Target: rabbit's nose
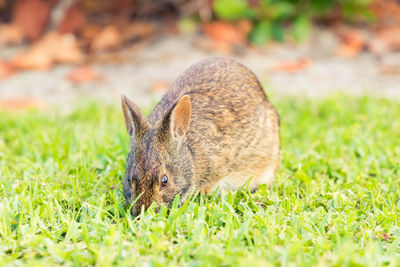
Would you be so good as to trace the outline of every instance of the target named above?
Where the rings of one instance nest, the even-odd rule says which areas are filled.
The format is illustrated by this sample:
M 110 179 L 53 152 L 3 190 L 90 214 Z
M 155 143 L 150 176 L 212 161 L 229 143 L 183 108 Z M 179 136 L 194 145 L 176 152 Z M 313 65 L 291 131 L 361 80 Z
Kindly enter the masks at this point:
M 132 198 L 132 190 L 129 186 L 125 186 L 124 189 L 124 195 L 125 199 L 129 202 L 131 202 Z
M 131 202 L 132 195 L 133 193 L 132 186 L 127 179 L 124 179 L 123 186 L 123 191 L 125 199 L 129 202 Z
M 132 194 L 132 190 L 128 187 L 126 188 L 124 188 L 124 195 L 126 200 L 129 201 L 131 200 Z

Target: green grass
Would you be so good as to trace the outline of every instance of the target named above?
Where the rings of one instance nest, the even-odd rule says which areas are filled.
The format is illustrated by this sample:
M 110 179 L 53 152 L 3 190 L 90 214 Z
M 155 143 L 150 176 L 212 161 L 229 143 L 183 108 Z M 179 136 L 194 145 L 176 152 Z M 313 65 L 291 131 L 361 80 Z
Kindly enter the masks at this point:
M 0 113 L 0 265 L 20 265 L 24 264 L 44 266 L 63 264 L 68 265 L 146 265 L 157 266 L 174 265 L 201 266 L 220 265 L 265 266 L 272 265 L 295 266 L 400 266 L 400 104 L 390 100 L 333 96 L 322 100 L 299 100 L 283 98 L 275 102 L 281 116 L 282 166 L 271 188 L 262 187 L 254 195 L 244 191 L 222 195 L 200 196 L 168 211 L 164 208 L 156 215 L 153 207 L 143 214 L 141 220 L 132 219 L 124 207 L 121 183 L 128 146 L 128 138 L 125 132 L 121 110 L 115 108 L 102 109 L 95 106 L 79 110 L 68 116 L 40 112 Z

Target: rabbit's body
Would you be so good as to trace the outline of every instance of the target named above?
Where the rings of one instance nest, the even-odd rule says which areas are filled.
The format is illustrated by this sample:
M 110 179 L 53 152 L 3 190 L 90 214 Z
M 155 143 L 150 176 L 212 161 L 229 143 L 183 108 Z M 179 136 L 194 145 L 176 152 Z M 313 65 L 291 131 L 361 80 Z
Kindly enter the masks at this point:
M 202 61 L 193 66 L 181 75 L 154 109 L 143 126 L 134 121 L 138 115 L 129 115 L 132 103 L 124 99 L 123 104 L 128 130 L 129 118 L 133 118 L 134 128 L 144 128 L 142 133 L 132 134 L 132 149 L 127 161 L 127 173 L 124 183 L 124 190 L 128 201 L 132 199 L 132 193 L 136 196 L 143 192 L 142 200 L 138 200 L 137 204 L 146 208 L 153 201 L 167 204 L 179 193 L 184 200 L 192 191 L 208 193 L 216 188 L 223 190 L 234 190 L 243 185 L 252 177 L 249 186 L 253 190 L 260 184 L 270 182 L 279 166 L 279 115 L 268 99 L 255 75 L 249 69 L 233 60 L 216 58 Z M 165 176 L 171 179 L 165 186 L 160 180 Z M 138 179 L 135 183 L 128 177 L 132 174 Z

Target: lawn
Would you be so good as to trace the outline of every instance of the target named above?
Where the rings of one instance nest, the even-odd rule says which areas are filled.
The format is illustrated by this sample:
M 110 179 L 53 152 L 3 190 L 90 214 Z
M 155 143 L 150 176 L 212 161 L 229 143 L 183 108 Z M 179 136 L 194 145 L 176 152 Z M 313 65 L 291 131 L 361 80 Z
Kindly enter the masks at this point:
M 216 265 L 266 266 L 271 265 L 294 266 L 400 266 L 400 103 L 396 101 L 339 95 L 317 100 L 288 98 L 274 99 L 281 116 L 282 166 L 271 188 L 262 187 L 253 195 L 244 188 L 241 192 L 220 195 L 198 196 L 178 207 L 177 200 L 170 210 L 163 208 L 157 215 L 152 207 L 138 220 L 131 217 L 124 206 L 121 182 L 123 176 L 125 159 L 128 152 L 128 137 L 125 131 L 122 112 L 118 107 L 102 108 L 93 104 L 79 109 L 67 116 L 52 112 L 27 111 L 20 113 L 0 112 L 0 265 L 97 265 L 101 266 L 116 265 L 162 266 L 169 265 L 207 266 Z

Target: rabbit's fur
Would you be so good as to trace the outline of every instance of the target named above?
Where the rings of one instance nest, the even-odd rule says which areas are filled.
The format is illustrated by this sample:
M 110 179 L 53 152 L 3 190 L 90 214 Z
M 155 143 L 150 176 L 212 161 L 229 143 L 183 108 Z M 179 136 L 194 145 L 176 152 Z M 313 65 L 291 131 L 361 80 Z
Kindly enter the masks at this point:
M 127 130 L 131 137 L 130 150 L 126 163 L 126 174 L 123 182 L 124 194 L 129 204 L 137 198 L 137 201 L 132 208 L 132 215 L 139 215 L 142 205 L 146 210 L 152 202 L 169 206 L 176 195 L 180 194 L 181 200 L 185 200 L 192 192 L 208 193 L 217 188 L 221 190 L 234 190 L 243 185 L 252 177 L 249 184 L 251 190 L 256 189 L 259 184 L 269 184 L 280 164 L 279 115 L 267 97 L 255 75 L 246 67 L 231 59 L 214 58 L 202 61 L 192 66 L 175 81 L 170 89 L 146 119 L 138 107 L 127 98 L 122 95 L 122 104 Z M 163 176 L 168 177 L 168 183 L 162 183 Z

